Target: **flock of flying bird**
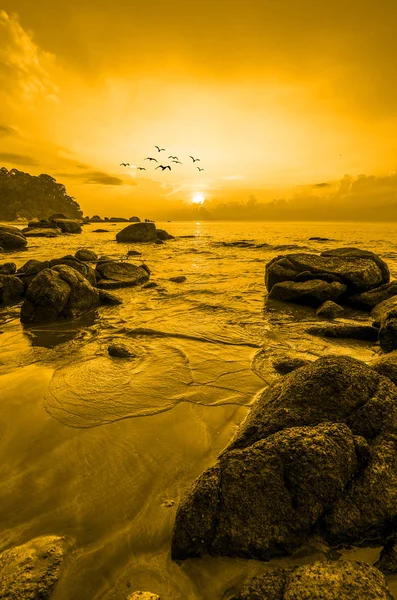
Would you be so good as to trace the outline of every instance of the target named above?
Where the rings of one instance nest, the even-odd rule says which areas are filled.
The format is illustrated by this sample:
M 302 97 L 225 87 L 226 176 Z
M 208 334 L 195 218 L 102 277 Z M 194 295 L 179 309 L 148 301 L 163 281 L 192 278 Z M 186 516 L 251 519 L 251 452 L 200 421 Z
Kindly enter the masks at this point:
M 171 171 L 171 165 L 165 165 L 159 164 L 154 170 L 161 168 L 162 172 L 168 169 Z M 183 163 L 179 161 L 178 157 L 170 155 L 167 159 L 171 159 L 171 162 L 182 165 Z M 158 163 L 157 159 L 153 157 L 146 157 L 144 160 L 154 161 Z M 193 164 L 201 160 L 198 158 L 194 158 L 192 155 L 188 157 L 192 159 Z M 161 151 L 167 151 L 163 148 L 160 148 L 159 146 L 154 146 L 160 154 Z M 127 167 L 131 167 L 130 163 L 120 163 L 120 166 Z M 135 168 L 141 171 L 147 169 L 143 167 L 139 166 Z M 199 172 L 203 171 L 204 169 L 197 166 Z

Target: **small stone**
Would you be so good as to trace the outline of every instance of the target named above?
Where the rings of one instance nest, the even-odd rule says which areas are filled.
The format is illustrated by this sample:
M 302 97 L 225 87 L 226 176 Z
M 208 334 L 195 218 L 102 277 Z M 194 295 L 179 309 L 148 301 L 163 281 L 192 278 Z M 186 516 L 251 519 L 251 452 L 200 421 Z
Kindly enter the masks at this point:
M 337 317 L 343 315 L 344 311 L 343 307 L 332 301 L 325 301 L 316 311 L 317 316 L 329 319 L 333 319 Z
M 125 346 L 121 344 L 113 344 L 108 347 L 108 352 L 110 356 L 118 358 L 132 358 L 136 356 Z
M 156 245 L 163 245 L 164 243 L 165 242 L 159 239 L 156 239 L 155 242 Z
M 155 282 L 149 282 L 141 287 L 144 289 L 148 289 L 153 288 L 158 286 L 159 285 Z
M 180 275 L 182 276 L 178 276 L 169 278 L 169 281 L 177 283 L 181 283 L 186 281 L 186 276 Z
M 132 249 L 127 251 L 127 256 L 141 256 L 142 253 L 136 250 Z

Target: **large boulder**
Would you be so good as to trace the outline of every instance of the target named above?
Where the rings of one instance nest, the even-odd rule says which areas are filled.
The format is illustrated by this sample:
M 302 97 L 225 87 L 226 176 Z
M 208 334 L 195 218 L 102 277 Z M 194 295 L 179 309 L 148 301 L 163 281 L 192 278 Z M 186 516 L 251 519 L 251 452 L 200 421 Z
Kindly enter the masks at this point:
M 97 262 L 98 258 L 97 254 L 93 251 L 89 249 L 83 248 L 85 249 L 79 249 L 75 254 L 75 258 L 83 262 Z
M 81 260 L 72 255 L 67 255 L 57 259 L 52 259 L 50 262 L 51 267 L 58 265 L 66 265 L 71 267 L 77 271 L 91 283 L 91 285 L 96 286 L 96 272 L 92 267 Z
M 279 300 L 307 305 L 317 307 L 329 300 L 336 300 L 341 297 L 348 287 L 338 282 L 329 283 L 325 281 L 315 279 L 303 282 L 285 281 L 275 284 L 272 288 L 269 294 L 269 298 Z
M 44 269 L 52 267 L 51 266 L 49 261 L 39 261 L 35 259 L 30 259 L 17 271 L 17 275 L 23 283 L 25 288 L 26 289 L 37 274 Z
M 0 598 L 7 600 L 46 600 L 51 597 L 60 575 L 60 569 L 64 552 L 64 538 L 52 536 L 44 536 L 32 540 L 25 544 L 7 550 L 0 554 Z
M 72 219 L 52 218 L 53 219 L 49 222 L 55 225 L 54 226 L 58 228 L 64 233 L 78 234 L 82 232 L 82 228 L 80 223 Z
M 264 391 L 256 401 L 227 448 L 223 451 L 217 463 L 201 476 L 183 498 L 178 509 L 173 535 L 172 556 L 176 559 L 200 556 L 206 553 L 266 560 L 278 555 L 291 553 L 312 533 L 319 532 L 333 545 L 372 543 L 382 543 L 397 532 L 397 387 L 366 364 L 347 356 L 329 356 L 297 369 Z
M 157 235 L 156 228 L 154 223 L 146 222 L 139 223 L 133 223 L 129 225 L 116 234 L 116 241 L 122 243 L 127 242 L 153 242 L 157 239 Z
M 44 269 L 33 279 L 26 292 L 26 297 L 21 310 L 21 321 L 25 324 L 53 321 L 60 319 L 74 319 L 100 305 L 99 292 L 77 270 L 65 265 L 57 265 L 50 269 Z
M 54 226 L 50 221 L 42 219 L 41 220 L 37 219 L 36 219 L 29 222 L 28 223 L 28 227 L 23 230 L 24 232 L 30 229 L 38 229 L 53 228 Z
M 24 285 L 18 277 L 14 275 L 6 275 L 0 274 L 0 307 L 15 304 L 21 301 L 24 295 L 25 290 Z
M 0 275 L 13 275 L 17 272 L 16 264 L 12 262 L 11 262 L 6 263 L 2 264 L 4 265 L 0 265 Z
M 175 238 L 165 230 L 161 229 L 156 229 L 157 237 L 159 240 L 163 241 L 173 239 Z
M 391 352 L 397 349 L 397 296 L 393 296 L 377 305 L 371 312 L 371 315 L 374 319 L 374 325 L 379 327 L 379 341 L 381 349 L 385 352 Z
M 349 304 L 350 304 L 360 309 L 370 311 L 376 306 L 386 300 L 393 298 L 397 301 L 397 281 L 395 280 L 361 294 L 353 296 L 349 298 Z
M 28 241 L 23 233 L 17 227 L 1 224 L 0 225 L 0 247 L 6 251 L 24 249 L 27 245 Z
M 207 470 L 178 507 L 172 541 L 172 559 L 183 559 L 211 554 L 268 560 L 279 555 L 290 554 L 303 543 L 317 521 L 343 493 L 358 469 L 363 440 L 356 441 L 347 425 L 327 423 L 313 427 L 293 427 L 269 436 L 244 449 L 230 451 L 223 454 L 216 465 Z
M 127 262 L 122 262 L 109 261 L 105 262 L 99 262 L 96 267 L 97 279 L 97 284 L 98 288 L 107 289 L 112 289 L 135 286 L 144 283 L 149 280 L 149 275 L 143 267 L 134 265 Z
M 380 374 L 384 376 L 389 378 L 397 386 L 397 350 L 386 355 L 376 359 L 371 362 L 370 366 L 374 369 Z
M 353 247 L 344 247 L 335 249 L 323 251 L 320 256 L 331 257 L 356 258 L 367 259 L 371 260 L 375 262 L 379 268 L 382 274 L 382 284 L 390 282 L 390 274 L 389 269 L 387 265 L 379 256 L 372 252 Z
M 244 584 L 229 600 L 386 600 L 393 600 L 385 578 L 377 568 L 362 562 L 340 560 L 332 562 L 317 562 L 301 566 L 275 569 L 253 578 Z
M 308 280 L 316 276 L 316 278 L 329 281 L 329 277 L 337 280 L 347 286 L 347 296 L 367 291 L 388 282 L 389 276 L 387 265 L 378 256 L 357 249 L 345 249 L 341 248 L 339 254 L 325 255 L 306 254 L 302 253 L 277 256 L 266 265 L 265 280 L 269 293 L 275 284 L 286 281 Z M 346 254 L 342 251 L 352 251 Z M 357 250 L 357 253 L 352 252 Z

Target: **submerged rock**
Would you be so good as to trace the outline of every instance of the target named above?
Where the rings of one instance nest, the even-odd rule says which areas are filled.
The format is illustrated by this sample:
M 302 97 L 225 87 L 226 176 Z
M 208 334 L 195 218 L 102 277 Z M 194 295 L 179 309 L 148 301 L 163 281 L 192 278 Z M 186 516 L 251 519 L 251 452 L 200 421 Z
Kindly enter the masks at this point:
M 165 230 L 161 229 L 156 229 L 157 237 L 159 240 L 163 241 L 173 239 L 175 238 Z
M 340 316 L 345 312 L 343 307 L 334 302 L 330 300 L 323 303 L 316 311 L 316 315 L 323 318 L 332 319 L 336 318 Z
M 108 347 L 108 352 L 110 356 L 118 358 L 128 358 L 135 357 L 135 354 L 126 346 L 122 344 L 118 343 L 114 344 L 113 344 Z
M 385 578 L 377 568 L 362 562 L 340 560 L 333 562 L 317 562 L 297 567 L 279 568 L 253 578 L 243 585 L 229 600 L 371 600 L 392 600 L 392 596 L 388 588 Z
M 339 338 L 354 339 L 370 341 L 377 341 L 379 332 L 378 328 L 368 325 L 344 324 L 333 324 L 327 325 L 323 325 L 313 326 L 306 329 L 305 331 L 310 334 L 327 338 Z
M 17 227 L 1 224 L 0 225 L 0 245 L 5 251 L 22 249 L 27 246 L 28 241 L 24 234 Z
M 57 237 L 63 232 L 58 228 L 28 228 L 23 230 L 25 237 L 29 238 L 30 237 L 41 237 L 50 238 Z
M 7 600 L 45 600 L 50 598 L 59 578 L 61 565 L 63 558 L 63 552 L 64 538 L 53 536 L 45 536 L 34 539 L 27 543 L 7 550 L 0 554 L 0 598 Z
M 25 324 L 53 321 L 59 319 L 74 319 L 100 305 L 99 292 L 81 274 L 71 267 L 62 264 L 49 269 L 42 270 L 31 282 L 26 292 L 26 297 L 21 310 L 21 321 Z
M 139 223 L 133 223 L 129 225 L 119 232 L 116 236 L 117 242 L 154 242 L 157 238 L 156 228 L 154 223 L 148 222 L 141 222 Z
M 177 283 L 181 283 L 186 281 L 186 276 L 180 275 L 182 276 L 177 276 L 169 278 L 169 281 Z
M 130 287 L 138 285 L 149 280 L 149 275 L 145 269 L 129 263 L 127 262 L 118 262 L 111 261 L 107 262 L 98 262 L 96 269 L 98 281 L 98 288 L 109 289 L 114 289 L 124 287 Z
M 314 306 L 318 306 L 328 300 L 340 298 L 346 290 L 346 286 L 338 282 L 329 283 L 321 280 L 314 279 L 309 281 L 301 282 L 286 281 L 274 284 L 269 294 L 269 298 L 279 300 Z

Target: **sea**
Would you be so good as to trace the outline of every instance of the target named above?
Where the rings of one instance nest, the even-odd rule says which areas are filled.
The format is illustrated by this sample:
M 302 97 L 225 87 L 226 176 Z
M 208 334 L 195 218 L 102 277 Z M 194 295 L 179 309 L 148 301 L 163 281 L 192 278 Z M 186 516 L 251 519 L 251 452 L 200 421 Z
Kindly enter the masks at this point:
M 250 405 L 266 386 L 280 380 L 272 364 L 283 356 L 313 359 L 329 354 L 346 354 L 369 362 L 380 352 L 377 346 L 365 341 L 327 340 L 307 334 L 305 330 L 318 320 L 313 309 L 268 300 L 264 280 L 265 265 L 275 256 L 298 252 L 318 253 L 332 248 L 356 247 L 375 252 L 388 263 L 392 278 L 397 278 L 397 232 L 395 223 L 311 222 L 156 222 L 176 238 L 161 244 L 117 244 L 114 235 L 124 227 L 123 223 L 87 224 L 80 235 L 29 239 L 28 250 L 2 254 L 0 263 L 14 261 L 19 269 L 28 259 L 52 260 L 86 248 L 115 259 L 149 266 L 154 288 L 122 288 L 113 292 L 124 302 L 120 306 L 104 307 L 76 321 L 29 327 L 20 324 L 20 306 L 0 309 L 0 433 L 1 475 L 0 496 L 0 551 L 44 535 L 63 535 L 67 544 L 61 577 L 51 600 L 123 600 L 135 590 L 147 590 L 160 595 L 163 600 L 218 600 L 249 577 L 279 566 L 290 566 L 341 556 L 375 562 L 381 548 L 330 551 L 320 540 L 312 540 L 292 556 L 266 562 L 208 556 L 177 563 L 171 560 L 170 545 L 176 511 L 181 497 L 202 471 L 214 464 L 249 410 Z M 128 346 L 135 357 L 126 360 L 109 357 L 108 346 L 118 342 Z M 370 315 L 349 309 L 339 321 L 371 323 Z M 390 589 L 397 595 L 397 577 L 388 577 Z M 169 278 L 184 276 L 186 280 L 177 284 Z M 131 249 L 141 252 L 141 256 L 127 256 Z M 99 227 L 109 231 L 95 233 Z

